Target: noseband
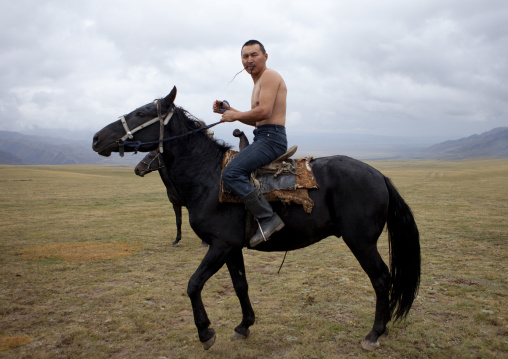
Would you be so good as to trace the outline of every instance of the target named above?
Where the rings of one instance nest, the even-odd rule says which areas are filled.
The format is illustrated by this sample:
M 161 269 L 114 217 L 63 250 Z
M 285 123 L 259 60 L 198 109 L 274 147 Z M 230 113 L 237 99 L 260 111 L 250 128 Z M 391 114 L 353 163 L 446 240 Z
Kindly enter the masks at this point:
M 145 172 L 148 173 L 164 168 L 164 164 L 161 157 L 161 154 L 157 149 L 154 156 L 148 161 L 146 162 L 143 160 L 139 162 L 146 166 L 146 168 Z M 152 166 L 152 165 L 157 159 L 157 164 L 156 164 Z
M 131 130 L 129 128 L 125 119 L 125 116 L 120 116 L 119 119 L 126 132 L 126 134 L 117 141 L 119 148 L 119 153 L 122 158 L 124 154 L 124 149 L 125 143 L 127 139 L 132 140 L 134 133 L 150 125 L 159 121 L 160 123 L 159 149 L 159 153 L 163 153 L 163 144 L 164 128 L 170 120 L 174 113 L 172 107 L 165 116 L 162 113 L 162 107 L 160 102 L 157 98 L 154 102 L 155 103 L 158 115 L 157 117 L 150 120 Z

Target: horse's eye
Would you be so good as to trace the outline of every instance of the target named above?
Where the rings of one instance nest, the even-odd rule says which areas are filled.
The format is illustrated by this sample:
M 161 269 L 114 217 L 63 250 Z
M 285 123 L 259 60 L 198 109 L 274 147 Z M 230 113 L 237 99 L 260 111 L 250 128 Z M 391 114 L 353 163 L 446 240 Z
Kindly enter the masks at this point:
M 144 117 L 145 115 L 145 113 L 140 111 L 139 110 L 136 114 L 137 117 Z

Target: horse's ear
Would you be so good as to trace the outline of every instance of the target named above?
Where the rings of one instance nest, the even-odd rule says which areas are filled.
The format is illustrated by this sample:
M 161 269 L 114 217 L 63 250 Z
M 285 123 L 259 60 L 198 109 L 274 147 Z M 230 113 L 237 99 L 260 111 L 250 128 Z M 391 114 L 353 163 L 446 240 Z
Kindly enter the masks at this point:
M 176 97 L 177 91 L 176 86 L 175 86 L 168 95 L 164 98 L 163 102 L 163 106 L 164 108 L 168 108 L 173 104 Z

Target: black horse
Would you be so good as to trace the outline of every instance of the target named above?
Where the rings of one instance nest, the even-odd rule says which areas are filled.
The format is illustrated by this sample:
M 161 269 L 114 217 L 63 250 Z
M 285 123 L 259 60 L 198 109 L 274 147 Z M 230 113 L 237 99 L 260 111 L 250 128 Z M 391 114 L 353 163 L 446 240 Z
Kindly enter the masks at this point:
M 175 240 L 172 244 L 173 247 L 178 246 L 182 236 L 182 202 L 176 189 L 173 185 L 170 178 L 167 174 L 164 168 L 164 164 L 160 152 L 156 151 L 151 151 L 137 164 L 134 170 L 135 174 L 142 177 L 154 171 L 158 171 L 167 191 L 168 198 L 173 207 L 175 213 L 177 230 L 177 235 Z M 206 247 L 208 243 L 202 241 L 201 247 Z
M 137 164 L 134 170 L 135 174 L 142 177 L 154 171 L 158 171 L 167 191 L 168 198 L 173 207 L 175 213 L 177 230 L 177 235 L 175 240 L 172 244 L 173 247 L 178 246 L 181 239 L 182 233 L 181 229 L 182 225 L 182 206 L 177 193 L 171 183 L 165 171 L 163 170 L 164 166 L 160 152 L 156 151 L 151 151 Z
M 370 351 L 379 347 L 378 338 L 387 331 L 386 325 L 391 319 L 398 320 L 406 317 L 418 292 L 421 266 L 419 233 L 410 209 L 394 187 L 390 180 L 369 165 L 345 156 L 332 156 L 313 159 L 311 165 L 319 189 L 309 190 L 309 196 L 316 203 L 311 213 L 306 213 L 301 206 L 273 203 L 274 209 L 287 225 L 268 241 L 254 248 L 261 251 L 286 251 L 306 247 L 330 236 L 342 237 L 370 279 L 376 294 L 375 324 L 362 342 L 362 347 Z M 175 106 L 176 87 L 168 96 L 143 106 L 122 117 L 122 121 L 113 122 L 98 132 L 93 138 L 93 149 L 101 155 L 108 156 L 113 152 L 134 151 L 151 151 L 163 142 L 163 158 L 167 174 L 180 194 L 183 203 L 188 209 L 190 225 L 197 235 L 209 245 L 209 250 L 188 283 L 187 292 L 190 298 L 200 341 L 206 350 L 214 344 L 215 336 L 201 298 L 201 291 L 206 281 L 226 263 L 242 310 L 243 318 L 232 336 L 246 338 L 255 318 L 249 298 L 242 249 L 249 245 L 245 227 L 251 222 L 243 204 L 219 203 L 219 185 L 223 155 L 229 147 L 199 131 L 200 123 L 181 108 Z M 390 270 L 377 251 L 377 241 L 386 223 L 390 248 Z M 149 121 L 160 119 L 161 126 L 142 127 Z M 136 141 L 124 142 L 128 134 L 132 138 L 136 130 Z

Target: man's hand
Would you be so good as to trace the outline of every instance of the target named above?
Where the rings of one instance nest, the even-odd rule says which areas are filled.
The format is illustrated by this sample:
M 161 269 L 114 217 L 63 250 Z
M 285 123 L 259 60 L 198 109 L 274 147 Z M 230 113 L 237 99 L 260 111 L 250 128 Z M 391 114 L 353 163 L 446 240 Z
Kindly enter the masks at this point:
M 228 110 L 224 112 L 222 118 L 221 117 L 221 122 L 233 122 L 237 120 L 233 118 L 236 112 Z
M 224 112 L 225 111 L 230 109 L 230 106 L 226 103 L 223 101 L 216 100 L 215 102 L 214 100 L 213 106 L 212 108 L 214 113 L 216 113 L 223 114 Z

